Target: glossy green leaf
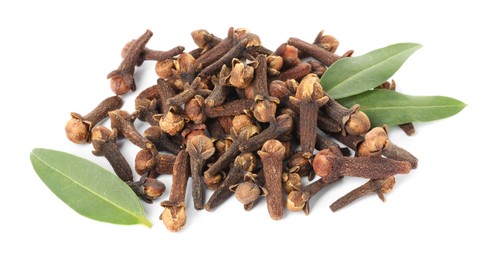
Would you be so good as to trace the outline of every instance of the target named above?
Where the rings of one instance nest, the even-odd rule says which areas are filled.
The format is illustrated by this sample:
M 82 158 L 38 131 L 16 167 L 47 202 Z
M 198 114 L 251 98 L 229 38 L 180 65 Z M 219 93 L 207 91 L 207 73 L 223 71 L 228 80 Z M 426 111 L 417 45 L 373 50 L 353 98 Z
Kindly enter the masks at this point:
M 372 126 L 380 126 L 384 124 L 389 125 L 397 125 L 410 122 L 417 122 L 430 121 L 449 117 L 458 113 L 467 105 L 462 102 L 449 97 L 439 96 L 413 96 L 402 94 L 398 92 L 389 90 L 380 90 L 367 91 L 361 94 L 338 100 L 337 101 L 346 107 L 350 107 L 355 104 L 360 104 L 360 110 L 367 114 L 371 122 Z
M 63 201 L 69 206 L 80 214 L 92 219 L 105 222 L 128 225 L 135 224 L 142 224 L 149 227 L 153 224 L 146 218 L 142 204 L 132 190 L 122 181 L 115 175 L 96 164 L 85 159 L 64 152 L 40 148 L 36 148 L 31 152 L 30 157 L 34 170 L 46 185 Z
M 324 90 L 328 92 L 333 98 L 338 99 L 355 95 L 374 88 L 386 81 L 397 71 L 410 55 L 420 48 L 421 44 L 411 43 L 399 43 L 372 51 L 368 53 L 357 57 L 345 58 L 339 60 L 330 66 L 321 78 L 321 84 Z

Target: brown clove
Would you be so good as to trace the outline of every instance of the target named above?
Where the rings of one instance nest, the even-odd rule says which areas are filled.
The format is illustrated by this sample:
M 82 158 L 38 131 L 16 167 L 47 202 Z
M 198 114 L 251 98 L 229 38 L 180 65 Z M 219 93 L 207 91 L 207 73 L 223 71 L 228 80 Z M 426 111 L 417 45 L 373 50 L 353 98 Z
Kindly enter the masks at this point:
M 177 156 L 174 164 L 171 191 L 168 200 L 161 202 L 161 206 L 165 208 L 160 217 L 167 229 L 173 232 L 178 232 L 186 223 L 186 208 L 185 201 L 186 191 L 189 173 L 189 163 L 187 151 L 182 150 Z
M 380 179 L 372 179 L 363 185 L 359 187 L 348 193 L 330 205 L 330 209 L 334 212 L 348 205 L 359 198 L 372 193 L 376 193 L 383 202 L 384 200 L 384 194 L 390 191 L 393 187 L 395 183 L 395 179 L 394 175 L 389 177 Z
M 257 151 L 260 157 L 262 162 L 264 173 L 265 183 L 265 187 L 268 193 L 267 196 L 267 205 L 270 216 L 275 220 L 279 220 L 283 217 L 284 209 L 283 197 L 282 182 L 282 165 L 285 154 L 285 147 L 277 140 L 270 140 L 265 142 L 261 150 Z
M 105 99 L 96 106 L 91 112 L 84 116 L 74 112 L 71 113 L 71 119 L 66 123 L 65 130 L 67 138 L 71 141 L 75 143 L 80 144 L 90 142 L 91 138 L 91 132 L 93 127 L 108 116 L 108 112 L 121 108 L 123 104 L 123 100 L 118 96 L 113 96 Z
M 350 176 L 374 179 L 384 178 L 398 174 L 406 174 L 410 172 L 411 166 L 409 162 L 403 161 L 398 161 L 386 158 L 378 157 L 346 157 L 339 155 L 331 149 L 327 149 L 319 152 L 315 157 L 313 164 L 313 168 L 318 176 L 322 177 L 323 181 L 328 182 L 340 176 Z
M 111 79 L 111 90 L 117 95 L 121 95 L 125 94 L 130 91 L 135 91 L 136 87 L 135 83 L 134 76 L 135 67 L 139 65 L 140 59 L 140 55 L 144 50 L 146 45 L 152 36 L 153 34 L 149 29 L 146 32 L 134 41 L 129 45 L 129 49 L 126 53 L 122 61 L 117 70 L 110 72 L 107 76 L 108 79 Z
M 199 210 L 204 208 L 204 201 L 203 203 L 204 194 L 201 177 L 203 168 L 207 160 L 214 154 L 215 150 L 213 143 L 211 139 L 204 135 L 197 135 L 187 142 L 186 149 L 189 155 L 190 159 L 190 172 L 192 179 L 192 195 L 194 202 L 194 208 Z

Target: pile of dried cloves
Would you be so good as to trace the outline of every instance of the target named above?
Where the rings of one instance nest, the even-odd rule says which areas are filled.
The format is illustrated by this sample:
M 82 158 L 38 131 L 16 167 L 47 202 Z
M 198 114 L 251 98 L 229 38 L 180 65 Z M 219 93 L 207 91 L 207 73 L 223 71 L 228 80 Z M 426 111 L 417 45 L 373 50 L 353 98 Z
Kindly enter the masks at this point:
M 148 30 L 138 38 L 127 43 L 122 51 L 122 62 L 117 69 L 108 74 L 115 95 L 104 100 L 91 112 L 84 116 L 73 112 L 66 126 L 67 138 L 76 143 L 92 143 L 95 155 L 106 157 L 119 178 L 128 184 L 143 201 L 150 202 L 165 193 L 165 185 L 156 178 L 163 174 L 173 174 L 169 199 L 160 203 L 165 208 L 161 218 L 170 231 L 179 231 L 186 224 L 186 189 L 189 177 L 191 178 L 193 204 L 195 209 L 211 211 L 233 195 L 244 205 L 245 210 L 250 210 L 261 196 L 265 196 L 270 217 L 276 220 L 283 218 L 285 205 L 288 210 L 309 212 L 309 201 L 312 196 L 346 176 L 360 177 L 370 179 L 366 183 L 340 198 L 329 207 L 335 212 L 365 194 L 375 193 L 383 200 L 383 194 L 389 191 L 395 183 L 394 174 L 405 174 L 417 166 L 417 158 L 389 141 L 385 127 L 371 128 L 367 115 L 360 111 L 358 105 L 349 109 L 339 104 L 322 89 L 319 78 L 329 66 L 342 57 L 352 56 L 353 50 L 341 55 L 335 53 L 339 44 L 335 38 L 320 32 L 312 44 L 293 37 L 273 51 L 263 47 L 258 36 L 243 29 L 230 28 L 224 40 L 204 30 L 193 31 L 191 35 L 198 48 L 187 53 L 181 45 L 165 52 L 145 48 L 153 33 Z M 134 78 L 135 68 L 147 61 L 156 61 L 157 84 L 143 90 L 135 99 L 135 111 L 131 113 L 120 109 L 124 103 L 120 96 L 137 89 Z M 120 151 L 118 143 L 124 138 L 140 148 L 135 159 L 135 172 L 142 177 L 135 182 L 131 167 Z M 135 129 L 136 119 L 151 126 L 142 133 Z M 301 185 L 303 176 L 312 181 L 316 174 L 321 178 L 305 186 Z M 395 89 L 394 83 L 387 82 L 378 87 Z M 110 117 L 110 129 L 98 123 Z M 209 198 L 204 198 L 206 189 L 215 190 Z M 412 132 L 412 125 L 407 124 L 402 127 Z M 340 147 L 335 141 L 339 141 L 345 147 Z M 350 148 L 356 153 L 352 158 Z

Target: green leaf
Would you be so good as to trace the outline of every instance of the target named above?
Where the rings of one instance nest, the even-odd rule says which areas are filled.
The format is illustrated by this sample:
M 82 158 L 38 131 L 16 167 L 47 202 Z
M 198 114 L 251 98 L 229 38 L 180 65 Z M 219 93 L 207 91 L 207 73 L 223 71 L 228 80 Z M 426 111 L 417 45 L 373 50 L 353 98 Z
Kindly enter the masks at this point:
M 122 181 L 115 175 L 94 163 L 85 159 L 64 152 L 40 148 L 34 148 L 30 155 L 30 158 L 34 169 L 43 182 L 63 201 L 69 206 L 80 214 L 92 219 L 105 222 L 128 225 L 135 224 L 142 224 L 148 227 L 152 225 L 145 215 L 142 204 L 132 190 Z
M 462 102 L 449 97 L 439 96 L 412 96 L 399 93 L 395 91 L 378 89 L 365 92 L 358 95 L 338 100 L 337 101 L 346 107 L 350 107 L 355 104 L 360 104 L 360 110 L 367 114 L 371 122 L 372 126 L 380 126 L 384 124 L 389 125 L 397 125 L 410 122 L 419 122 L 430 121 L 449 117 L 458 113 L 467 105 Z
M 416 43 L 398 43 L 382 48 L 370 52 L 361 56 L 340 59 L 330 66 L 321 78 L 321 84 L 325 90 L 331 96 L 336 99 L 352 96 L 374 88 L 386 81 L 398 70 L 408 57 L 422 46 Z

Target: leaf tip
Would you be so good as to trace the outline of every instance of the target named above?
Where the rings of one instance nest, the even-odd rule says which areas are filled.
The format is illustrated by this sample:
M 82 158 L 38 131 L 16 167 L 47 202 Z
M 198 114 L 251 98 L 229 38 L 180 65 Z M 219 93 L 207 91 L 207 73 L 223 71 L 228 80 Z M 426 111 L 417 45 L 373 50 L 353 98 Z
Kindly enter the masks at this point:
M 140 224 L 142 224 L 146 226 L 147 228 L 151 228 L 153 224 L 145 217 L 144 216 L 141 220 L 140 218 Z

